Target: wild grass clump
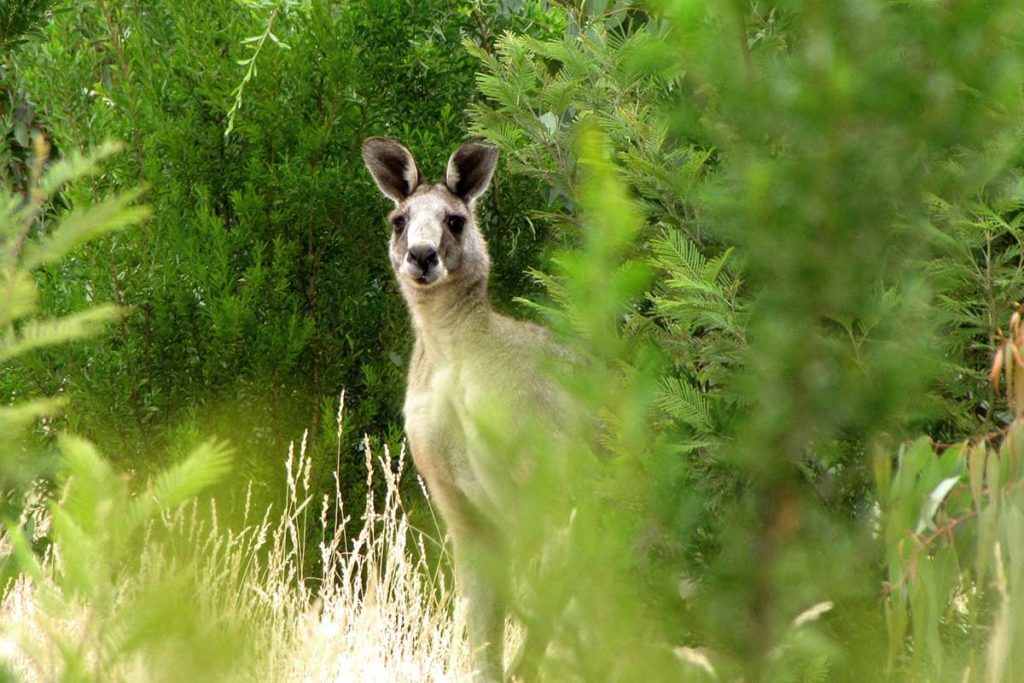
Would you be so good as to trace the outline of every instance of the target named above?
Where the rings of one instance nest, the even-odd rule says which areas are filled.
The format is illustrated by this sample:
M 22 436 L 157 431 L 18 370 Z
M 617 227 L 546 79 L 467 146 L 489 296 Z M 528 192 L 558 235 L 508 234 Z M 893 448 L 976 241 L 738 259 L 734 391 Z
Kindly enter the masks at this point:
M 355 522 L 340 495 L 340 476 L 335 470 L 336 494 L 316 499 L 311 487 L 312 457 L 304 439 L 285 461 L 287 489 L 283 508 L 254 515 L 247 501 L 242 524 L 233 528 L 219 519 L 216 500 L 196 500 L 153 518 L 135 541 L 138 555 L 117 575 L 106 607 L 69 588 L 64 549 L 54 545 L 35 576 L 24 574 L 7 587 L 0 608 L 0 667 L 6 665 L 19 681 L 70 680 L 335 680 L 390 681 L 458 680 L 466 676 L 469 658 L 451 581 L 442 570 L 445 551 L 440 533 L 413 528 L 398 485 L 408 463 L 403 447 L 395 458 L 386 446 L 378 456 L 364 439 L 367 498 Z M 306 568 L 316 564 L 304 556 L 311 534 L 320 535 L 317 577 L 309 576 Z

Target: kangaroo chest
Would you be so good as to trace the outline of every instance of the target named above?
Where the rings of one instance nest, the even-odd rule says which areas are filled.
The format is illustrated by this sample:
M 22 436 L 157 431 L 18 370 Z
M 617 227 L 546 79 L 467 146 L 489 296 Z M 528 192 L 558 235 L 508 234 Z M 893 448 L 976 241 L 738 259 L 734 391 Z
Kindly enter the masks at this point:
M 496 316 L 486 322 L 445 338 L 447 344 L 431 344 L 418 334 L 409 373 L 405 404 L 405 426 L 412 457 L 434 495 L 455 498 L 490 510 L 514 507 L 515 485 L 528 471 L 532 452 L 522 444 L 530 429 L 541 427 L 546 412 L 553 408 L 546 382 L 539 376 L 536 365 L 540 336 L 532 327 L 509 323 Z
M 471 357 L 451 361 L 431 356 L 417 344 L 410 373 L 405 402 L 405 416 L 406 430 L 413 458 L 419 470 L 433 489 L 454 489 L 471 499 L 479 499 L 485 495 L 479 467 L 473 458 L 479 456 L 475 447 L 475 411 L 480 404 L 484 379 L 477 365 Z

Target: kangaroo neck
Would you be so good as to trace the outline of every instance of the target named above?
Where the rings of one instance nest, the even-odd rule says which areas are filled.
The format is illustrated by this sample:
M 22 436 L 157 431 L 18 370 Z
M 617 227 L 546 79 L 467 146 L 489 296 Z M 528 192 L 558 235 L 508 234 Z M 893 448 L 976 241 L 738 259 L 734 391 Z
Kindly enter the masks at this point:
M 426 290 L 414 289 L 410 286 L 404 286 L 403 291 L 411 313 L 417 339 L 422 345 L 428 356 L 443 362 L 451 362 L 465 351 L 467 344 L 471 344 L 489 329 L 491 321 L 491 310 L 486 289 L 486 279 L 469 282 L 448 283 Z

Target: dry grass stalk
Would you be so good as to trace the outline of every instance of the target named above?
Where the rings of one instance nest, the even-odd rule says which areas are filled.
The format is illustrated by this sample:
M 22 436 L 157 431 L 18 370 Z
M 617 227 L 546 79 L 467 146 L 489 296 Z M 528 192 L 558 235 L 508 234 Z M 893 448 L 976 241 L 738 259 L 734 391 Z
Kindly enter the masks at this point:
M 242 529 L 223 528 L 218 521 L 215 502 L 206 509 L 197 502 L 164 516 L 147 530 L 138 569 L 126 575 L 118 591 L 125 600 L 165 578 L 185 571 L 194 575 L 199 599 L 194 607 L 204 619 L 227 625 L 245 625 L 253 639 L 235 676 L 238 680 L 410 682 L 468 680 L 469 654 L 452 585 L 443 572 L 428 565 L 427 544 L 442 541 L 411 527 L 398 487 L 406 462 L 404 447 L 395 459 L 385 447 L 383 456 L 376 458 L 365 440 L 367 488 L 373 492 L 376 476 L 382 476 L 385 494 L 379 510 L 371 493 L 365 502 L 359 528 L 354 530 L 341 498 L 337 471 L 334 496 L 314 502 L 311 487 L 312 458 L 304 437 L 299 449 L 290 448 L 286 464 L 287 502 L 279 515 L 267 509 L 258 522 L 249 518 L 249 495 Z M 46 681 L 62 677 L 56 649 L 60 638 L 75 642 L 82 634 L 83 620 L 104 618 L 50 586 L 20 579 L 7 591 L 0 608 L 0 656 L 23 681 Z M 133 657 L 117 664 L 116 677 L 122 680 L 175 680 L 167 670 L 158 670 L 145 658 Z M 319 525 L 322 577 L 305 576 L 307 538 Z M 338 430 L 340 445 L 341 411 L 339 407 Z

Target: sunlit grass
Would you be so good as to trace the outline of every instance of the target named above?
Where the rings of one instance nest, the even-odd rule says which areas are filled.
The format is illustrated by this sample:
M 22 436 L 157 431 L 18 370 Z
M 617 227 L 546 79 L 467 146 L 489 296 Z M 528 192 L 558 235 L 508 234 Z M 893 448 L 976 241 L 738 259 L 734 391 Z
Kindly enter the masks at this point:
M 427 557 L 447 557 L 440 530 L 413 529 L 398 484 L 408 463 L 405 452 L 373 454 L 367 439 L 364 443 L 367 490 L 384 489 L 383 498 L 368 495 L 359 513 L 349 510 L 339 494 L 341 482 L 335 469 L 335 495 L 315 499 L 311 486 L 312 458 L 304 440 L 286 456 L 287 492 L 285 508 L 253 515 L 246 504 L 245 520 L 238 529 L 219 522 L 216 501 L 196 502 L 165 515 L 145 530 L 138 566 L 125 571 L 117 590 L 120 601 L 164 584 L 173 577 L 190 576 L 195 588 L 195 603 L 175 606 L 189 611 L 202 627 L 193 642 L 173 644 L 166 650 L 145 642 L 106 671 L 119 680 L 184 680 L 188 668 L 176 669 L 175 658 L 186 656 L 181 647 L 196 648 L 225 637 L 224 657 L 230 661 L 219 675 L 229 680 L 378 681 L 453 681 L 469 679 L 469 652 L 451 578 Z M 0 606 L 0 657 L 22 681 L 49 681 L 66 677 L 60 648 L 78 647 L 82 668 L 88 673 L 108 649 L 106 641 L 117 638 L 117 627 L 92 606 L 60 592 L 52 578 L 61 563 L 60 548 L 54 548 L 44 566 L 47 575 L 36 581 L 23 576 L 8 588 Z M 304 556 L 312 533 L 319 537 L 321 575 L 307 577 L 303 568 L 314 565 Z

